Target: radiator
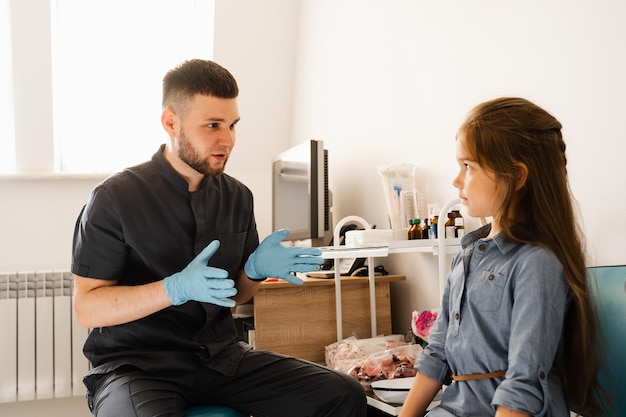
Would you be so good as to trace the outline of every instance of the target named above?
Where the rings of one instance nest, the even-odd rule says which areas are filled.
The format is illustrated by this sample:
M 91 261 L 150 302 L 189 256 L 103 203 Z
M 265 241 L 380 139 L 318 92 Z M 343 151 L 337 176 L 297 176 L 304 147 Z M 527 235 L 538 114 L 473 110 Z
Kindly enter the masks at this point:
M 84 395 L 85 391 L 82 378 L 89 368 L 89 363 L 82 353 L 82 346 L 89 332 L 80 326 L 74 317 L 72 305 L 72 274 L 67 271 L 53 271 L 51 272 L 32 272 L 0 273 L 0 321 L 2 325 L 0 340 L 0 402 L 8 402 L 67 397 Z

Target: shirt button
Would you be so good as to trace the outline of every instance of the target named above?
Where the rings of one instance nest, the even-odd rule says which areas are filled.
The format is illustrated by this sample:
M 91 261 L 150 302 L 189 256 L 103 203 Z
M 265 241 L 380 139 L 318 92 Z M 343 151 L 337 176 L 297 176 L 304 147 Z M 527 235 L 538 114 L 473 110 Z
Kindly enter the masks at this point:
M 485 244 L 480 244 L 478 247 L 478 248 L 480 251 L 484 251 L 486 247 Z
M 491 281 L 492 280 L 495 278 L 494 275 L 495 274 L 489 274 L 488 279 L 489 280 Z
M 460 316 L 459 313 L 455 313 L 455 316 L 454 316 L 456 320 L 459 320 Z
M 541 380 L 545 379 L 546 376 L 545 372 L 541 371 L 539 375 L 539 376 Z

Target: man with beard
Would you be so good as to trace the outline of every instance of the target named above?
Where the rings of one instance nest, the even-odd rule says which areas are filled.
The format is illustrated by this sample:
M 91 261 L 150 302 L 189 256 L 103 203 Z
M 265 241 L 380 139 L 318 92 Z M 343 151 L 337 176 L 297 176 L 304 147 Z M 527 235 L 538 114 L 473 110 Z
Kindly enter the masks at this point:
M 237 339 L 230 308 L 251 298 L 264 278 L 277 277 L 298 284 L 302 282 L 292 273 L 317 270 L 322 262 L 319 249 L 286 247 L 280 243 L 289 231 L 276 231 L 259 244 L 250 189 L 223 171 L 235 143 L 235 127 L 240 118 L 237 104 L 238 88 L 235 80 L 227 70 L 212 61 L 189 60 L 166 74 L 163 84 L 163 109 L 161 122 L 170 139 L 149 161 L 109 177 L 95 188 L 78 219 L 74 234 L 72 261 L 76 317 L 83 326 L 92 329 L 83 350 L 93 366 L 84 380 L 88 390 L 88 404 L 96 417 L 143 416 L 182 416 L 190 406 L 211 404 L 231 407 L 255 416 L 366 416 L 365 392 L 355 379 L 312 363 L 270 352 L 257 351 Z

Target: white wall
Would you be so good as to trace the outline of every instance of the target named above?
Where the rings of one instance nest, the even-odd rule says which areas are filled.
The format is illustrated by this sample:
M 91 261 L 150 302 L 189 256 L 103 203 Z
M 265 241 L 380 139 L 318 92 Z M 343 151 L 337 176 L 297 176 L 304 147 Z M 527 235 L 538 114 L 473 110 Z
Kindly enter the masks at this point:
M 622 160 L 626 148 L 621 120 L 626 89 L 623 44 L 626 39 L 626 5 L 616 0 L 591 3 L 582 0 L 543 2 L 536 0 L 505 6 L 492 0 L 436 2 L 391 0 L 384 2 L 349 0 L 266 0 L 260 2 L 217 0 L 215 59 L 230 69 L 239 80 L 242 121 L 238 128 L 238 144 L 227 171 L 247 183 L 255 194 L 257 218 L 261 235 L 270 233 L 270 158 L 286 147 L 313 137 L 324 140 L 331 153 L 331 182 L 335 204 L 335 219 L 354 213 L 383 228 L 387 222 L 377 164 L 383 162 L 412 162 L 418 166 L 417 183 L 429 201 L 442 203 L 457 195 L 450 184 L 454 171 L 453 146 L 455 131 L 469 109 L 479 101 L 505 94 L 522 95 L 544 106 L 562 121 L 566 138 L 572 189 L 578 200 L 589 243 L 592 264 L 616 264 L 626 262 L 622 249 L 626 228 L 620 217 L 626 202 L 616 183 L 626 174 Z M 68 268 L 74 219 L 97 179 L 1 180 L 0 185 L 0 270 Z M 407 274 L 408 282 L 394 286 L 394 325 L 400 330 L 410 309 L 434 307 L 438 301 L 435 258 L 427 254 L 397 255 L 380 261 L 392 272 Z
M 46 178 L 28 177 L 19 179 L 0 179 L 0 272 L 7 272 L 39 270 L 69 269 L 71 250 L 71 242 L 75 221 L 91 190 L 103 177 L 67 178 Z
M 240 89 L 239 102 L 241 120 L 237 127 L 237 145 L 227 168 L 227 172 L 249 185 L 255 196 L 255 212 L 261 238 L 271 233 L 271 159 L 290 146 L 293 105 L 293 88 L 299 1 L 283 0 L 264 0 L 260 2 L 216 0 L 216 18 L 214 59 L 231 71 L 238 81 Z

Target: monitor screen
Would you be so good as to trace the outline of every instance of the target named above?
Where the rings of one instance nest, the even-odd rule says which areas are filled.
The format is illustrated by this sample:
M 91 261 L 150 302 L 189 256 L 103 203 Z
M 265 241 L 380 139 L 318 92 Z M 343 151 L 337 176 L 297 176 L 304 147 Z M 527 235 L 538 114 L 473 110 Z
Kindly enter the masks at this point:
M 328 152 L 324 148 L 323 140 L 310 140 L 285 151 L 273 160 L 272 187 L 273 192 L 272 221 L 273 230 L 285 228 L 291 229 L 287 240 L 319 239 L 324 237 L 326 232 L 330 230 L 330 223 L 328 181 Z

